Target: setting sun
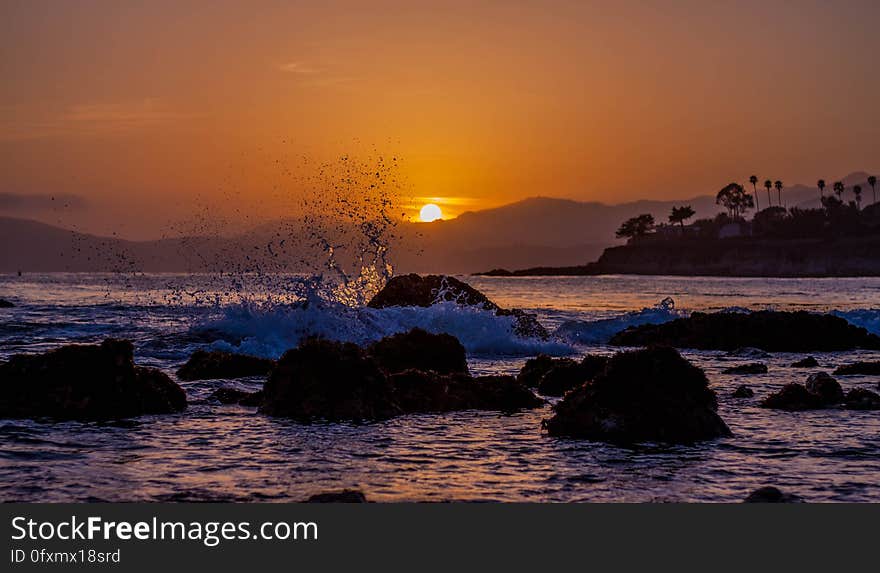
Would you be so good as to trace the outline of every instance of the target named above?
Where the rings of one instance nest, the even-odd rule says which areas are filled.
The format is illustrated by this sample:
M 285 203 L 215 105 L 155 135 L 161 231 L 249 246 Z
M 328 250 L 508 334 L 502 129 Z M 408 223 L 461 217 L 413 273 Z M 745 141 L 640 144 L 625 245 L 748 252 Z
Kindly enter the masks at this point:
M 432 222 L 438 220 L 442 218 L 442 211 L 438 205 L 430 203 L 423 206 L 420 211 L 420 220 L 423 222 Z

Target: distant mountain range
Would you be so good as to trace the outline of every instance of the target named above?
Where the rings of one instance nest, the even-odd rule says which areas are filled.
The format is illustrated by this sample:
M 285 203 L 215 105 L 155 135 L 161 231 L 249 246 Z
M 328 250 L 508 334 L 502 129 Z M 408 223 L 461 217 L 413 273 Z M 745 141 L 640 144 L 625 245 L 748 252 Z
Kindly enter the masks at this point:
M 697 218 L 710 217 L 720 211 L 713 196 L 707 195 L 685 200 L 657 201 L 644 200 L 616 205 L 542 197 L 531 198 L 495 208 L 465 213 L 454 219 L 427 224 L 402 222 L 395 231 L 398 237 L 391 246 L 391 260 L 399 272 L 428 272 L 469 273 L 496 267 L 515 268 L 580 265 L 596 259 L 606 247 L 617 244 L 614 233 L 621 221 L 641 213 L 652 213 L 658 222 L 665 220 L 672 206 L 688 204 L 695 208 Z M 0 217 L 0 272 L 101 271 L 140 271 L 271 270 L 312 271 L 315 263 L 314 232 L 301 220 L 287 220 L 264 223 L 246 233 L 233 237 L 181 237 L 147 241 L 131 241 L 114 237 L 101 237 L 65 229 L 31 220 Z M 783 201 L 787 206 L 814 207 L 819 204 L 817 188 L 806 185 L 796 185 L 783 190 Z M 852 184 L 862 184 L 864 196 L 869 200 L 871 192 L 864 173 L 855 173 L 844 178 L 850 200 Z M 766 208 L 766 192 L 759 187 L 759 205 Z M 353 229 L 346 229 L 341 235 L 354 235 Z

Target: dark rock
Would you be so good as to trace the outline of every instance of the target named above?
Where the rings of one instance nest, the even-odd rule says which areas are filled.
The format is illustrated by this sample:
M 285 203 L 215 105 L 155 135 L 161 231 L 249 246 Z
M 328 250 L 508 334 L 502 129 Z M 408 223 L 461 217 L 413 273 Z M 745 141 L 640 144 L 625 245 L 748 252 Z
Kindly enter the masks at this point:
M 795 362 L 791 364 L 791 367 L 798 368 L 807 368 L 818 367 L 819 365 L 818 361 L 812 356 L 809 356 L 801 360 Z
M 210 397 L 225 405 L 231 405 L 231 404 L 254 407 L 262 405 L 263 395 L 263 391 L 249 392 L 240 390 L 233 388 L 228 388 L 224 387 L 219 389 L 212 393 Z
M 880 361 L 868 362 L 870 361 L 860 361 L 855 363 L 838 367 L 834 372 L 834 374 L 841 375 L 880 375 Z
M 436 372 L 442 374 L 460 373 L 467 374 L 468 370 L 465 350 L 457 338 L 448 334 L 431 334 L 417 327 L 408 332 L 386 337 L 370 346 L 367 351 L 387 373 L 396 373 L 411 369 Z
M 880 395 L 867 389 L 860 388 L 856 388 L 848 391 L 844 399 L 846 408 L 858 410 L 876 410 L 880 409 Z
M 404 413 L 420 413 L 443 412 L 473 409 L 480 410 L 495 410 L 506 412 L 539 407 L 544 404 L 542 400 L 511 376 L 489 376 L 473 378 L 463 374 L 439 375 L 435 373 L 415 370 L 409 370 L 392 375 L 388 378 L 395 390 L 398 403 Z
M 766 365 L 761 363 L 751 363 L 749 364 L 742 365 L 726 368 L 721 372 L 725 374 L 744 374 L 748 375 L 755 374 L 764 374 L 768 372 L 768 369 Z
M 13 303 L 9 301 L 4 299 L 0 299 L 0 308 L 12 308 L 16 306 Z
M 611 344 L 621 346 L 643 346 L 651 344 L 663 344 L 681 348 L 689 348 L 709 350 L 728 350 L 747 346 L 773 352 L 836 351 L 859 348 L 880 349 L 880 338 L 864 329 L 853 325 L 842 318 L 826 314 L 814 314 L 803 311 L 793 312 L 760 311 L 749 313 L 708 313 L 696 312 L 689 316 L 661 324 L 653 324 L 630 327 L 612 337 Z
M 740 347 L 727 352 L 726 356 L 738 358 L 759 359 L 771 358 L 771 354 L 761 349 L 749 347 Z
M 196 350 L 190 357 L 186 363 L 177 371 L 178 378 L 185 381 L 212 379 L 229 379 L 253 376 L 261 376 L 268 375 L 275 364 L 273 360 L 242 354 L 219 351 Z
M 732 394 L 732 397 L 737 398 L 750 398 L 754 396 L 754 391 L 746 385 L 739 385 Z
M 674 349 L 666 347 L 652 347 L 645 349 L 620 353 L 610 359 L 606 368 L 591 381 L 568 393 L 554 408 L 554 416 L 544 423 L 550 435 L 628 443 L 646 441 L 686 443 L 731 435 L 730 430 L 718 415 L 716 395 L 708 386 L 708 381 L 703 371 L 686 360 Z
M 500 316 L 513 316 L 515 320 L 514 330 L 519 336 L 547 339 L 549 334 L 533 315 L 517 309 L 503 309 L 489 299 L 481 292 L 467 284 L 451 276 L 407 274 L 393 277 L 367 304 L 372 308 L 384 308 L 394 306 L 412 306 L 427 307 L 440 302 L 454 302 L 461 305 L 474 306 L 493 312 Z
M 806 389 L 810 392 L 819 396 L 823 404 L 830 405 L 842 402 L 844 398 L 844 393 L 839 383 L 831 376 L 824 372 L 818 372 L 809 376 L 805 384 Z
M 797 411 L 817 409 L 825 407 L 825 405 L 819 396 L 808 391 L 803 385 L 795 383 L 789 383 L 779 391 L 762 400 L 761 407 L 772 409 L 778 409 L 790 411 Z
M 324 492 L 310 496 L 304 503 L 368 503 L 365 494 L 358 490 L 344 489 L 345 490 L 330 492 Z
M 568 391 L 581 385 L 588 379 L 584 370 L 580 363 L 570 361 L 570 363 L 557 364 L 544 374 L 538 386 L 538 392 L 544 395 L 551 396 L 562 396 Z
M 566 358 L 553 358 L 545 354 L 541 354 L 536 357 L 528 359 L 517 376 L 518 381 L 528 387 L 537 387 L 545 374 L 556 365 L 562 364 L 575 363 L 573 360 Z
M 48 417 L 62 419 L 82 419 L 89 420 L 112 419 L 176 412 L 186 408 L 186 396 L 184 390 L 160 370 L 135 366 L 131 341 L 108 339 L 98 345 L 68 345 L 39 355 L 16 355 L 0 365 L 0 417 L 17 418 Z
M 260 410 L 268 415 L 289 417 L 305 421 L 324 419 L 333 421 L 346 420 L 358 421 L 386 419 L 402 413 L 394 399 L 393 388 L 376 361 L 357 345 L 313 338 L 305 340 L 298 348 L 286 351 L 278 362 L 264 386 L 264 400 Z
M 801 503 L 805 500 L 799 496 L 783 492 L 777 488 L 772 486 L 765 486 L 754 491 L 745 498 L 744 503 Z

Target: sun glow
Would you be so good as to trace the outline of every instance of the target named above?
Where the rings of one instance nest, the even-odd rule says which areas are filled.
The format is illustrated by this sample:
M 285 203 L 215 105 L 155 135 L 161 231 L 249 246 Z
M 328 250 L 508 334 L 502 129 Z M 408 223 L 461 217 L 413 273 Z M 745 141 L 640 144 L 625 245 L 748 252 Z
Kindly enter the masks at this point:
M 421 222 L 431 222 L 442 218 L 442 212 L 439 206 L 432 203 L 428 203 L 423 206 L 420 211 L 419 215 Z

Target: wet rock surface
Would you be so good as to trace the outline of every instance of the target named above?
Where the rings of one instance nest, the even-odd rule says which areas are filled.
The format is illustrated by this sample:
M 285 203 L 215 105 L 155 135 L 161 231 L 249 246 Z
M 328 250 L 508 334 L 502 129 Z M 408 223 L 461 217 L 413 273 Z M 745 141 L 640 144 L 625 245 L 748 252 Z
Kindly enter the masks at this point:
M 765 486 L 752 492 L 744 499 L 744 503 L 802 503 L 805 501 L 800 496 L 784 492 L 773 486 Z
M 364 493 L 358 490 L 345 489 L 340 491 L 324 492 L 313 495 L 306 499 L 304 503 L 369 503 Z
M 456 337 L 448 334 L 432 334 L 416 327 L 409 332 L 392 335 L 374 343 L 368 349 L 368 354 L 373 357 L 386 372 L 391 374 L 413 369 L 435 372 L 441 374 L 450 374 L 454 373 L 467 374 L 468 370 L 465 349 Z
M 718 415 L 716 394 L 709 388 L 705 373 L 685 359 L 674 349 L 667 347 L 655 347 L 620 353 L 610 359 L 605 369 L 591 381 L 570 392 L 554 408 L 554 415 L 545 424 L 549 435 L 628 443 L 648 441 L 687 443 L 730 435 L 730 430 Z
M 737 398 L 749 398 L 754 397 L 755 393 L 751 388 L 745 385 L 741 385 L 736 388 L 732 394 L 732 397 Z
M 769 371 L 766 365 L 761 363 L 751 363 L 727 368 L 722 371 L 725 374 L 740 374 L 744 375 L 765 374 Z
M 233 388 L 224 387 L 217 390 L 211 394 L 210 398 L 216 400 L 222 404 L 227 405 L 238 405 L 255 407 L 261 405 L 263 400 L 263 391 L 249 392 Z
M 643 346 L 653 344 L 660 344 L 683 348 L 710 350 L 730 350 L 742 347 L 752 347 L 771 352 L 835 351 L 858 349 L 880 349 L 880 337 L 871 334 L 863 328 L 852 325 L 843 318 L 826 314 L 816 314 L 805 312 L 758 311 L 750 313 L 710 313 L 696 312 L 686 318 L 680 318 L 666 323 L 635 326 L 618 333 L 611 340 L 611 344 L 619 346 Z
M 230 379 L 254 376 L 267 376 L 276 363 L 272 360 L 243 354 L 218 351 L 196 350 L 188 360 L 177 372 L 178 378 L 185 381 L 212 379 Z
M 0 363 L 0 417 L 13 418 L 45 417 L 59 419 L 102 420 L 178 412 L 186 407 L 186 395 L 183 389 L 160 370 L 136 366 L 133 359 L 133 344 L 125 340 L 108 339 L 97 345 L 68 345 L 40 354 L 12 356 L 6 363 Z
M 4 299 L 0 299 L 0 308 L 11 308 L 15 307 L 15 304 L 10 301 Z
M 812 356 L 809 356 L 802 359 L 791 364 L 791 367 L 796 368 L 805 368 L 818 367 L 819 365 L 818 361 Z
M 516 309 L 503 309 L 479 291 L 466 283 L 454 277 L 443 275 L 428 275 L 408 274 L 393 277 L 385 285 L 369 302 L 367 306 L 374 308 L 383 308 L 395 306 L 409 306 L 428 307 L 440 302 L 452 302 L 463 305 L 476 307 L 493 312 L 499 316 L 514 316 L 514 331 L 520 336 L 544 339 L 549 338 L 549 333 L 538 321 L 535 315 Z
M 835 375 L 871 375 L 880 376 L 880 361 L 861 361 L 856 363 L 839 366 L 834 372 Z
M 845 396 L 844 401 L 846 408 L 856 410 L 880 410 L 880 395 L 872 391 L 861 388 L 851 389 Z

